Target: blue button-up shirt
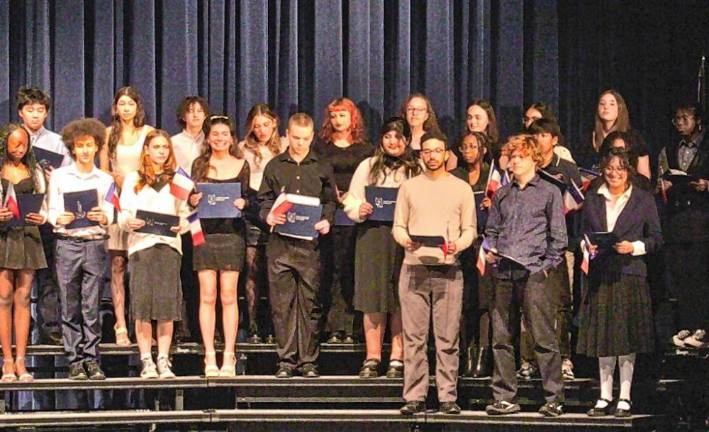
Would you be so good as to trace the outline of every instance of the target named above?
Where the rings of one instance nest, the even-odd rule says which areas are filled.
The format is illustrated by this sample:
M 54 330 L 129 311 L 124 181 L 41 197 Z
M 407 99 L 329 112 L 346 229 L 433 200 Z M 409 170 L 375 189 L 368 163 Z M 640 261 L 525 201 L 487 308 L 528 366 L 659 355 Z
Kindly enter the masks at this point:
M 485 232 L 485 238 L 491 248 L 496 248 L 499 253 L 509 256 L 519 262 L 531 273 L 549 269 L 561 263 L 567 242 L 567 234 L 561 194 L 558 188 L 540 179 L 537 174 L 523 189 L 516 181 L 498 190 L 494 198 L 490 211 Z

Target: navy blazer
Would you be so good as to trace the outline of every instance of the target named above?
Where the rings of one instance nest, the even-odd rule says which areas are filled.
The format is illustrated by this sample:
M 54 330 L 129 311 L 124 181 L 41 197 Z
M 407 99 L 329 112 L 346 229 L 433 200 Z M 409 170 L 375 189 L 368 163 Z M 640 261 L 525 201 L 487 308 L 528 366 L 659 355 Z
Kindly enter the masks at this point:
M 613 232 L 620 241 L 626 240 L 631 242 L 641 240 L 645 245 L 646 253 L 650 254 L 658 251 L 662 245 L 663 241 L 659 218 L 654 198 L 649 192 L 633 187 L 629 200 L 617 219 Z M 629 254 L 618 254 L 613 250 L 609 253 L 601 253 L 590 262 L 590 276 L 601 276 L 605 279 L 609 278 L 616 280 L 622 275 L 628 275 L 647 276 L 647 271 L 645 261 L 645 256 L 633 256 Z M 586 195 L 583 210 L 583 221 L 582 228 L 584 233 L 608 231 L 606 217 L 606 199 L 595 190 Z

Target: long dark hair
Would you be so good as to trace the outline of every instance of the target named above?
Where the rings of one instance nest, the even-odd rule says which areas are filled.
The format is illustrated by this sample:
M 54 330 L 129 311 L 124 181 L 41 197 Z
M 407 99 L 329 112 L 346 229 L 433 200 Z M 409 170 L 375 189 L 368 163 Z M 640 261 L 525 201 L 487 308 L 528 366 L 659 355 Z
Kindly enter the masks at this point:
M 8 141 L 11 134 L 17 130 L 21 130 L 27 135 L 27 150 L 25 154 L 21 159 L 21 163 L 25 165 L 32 179 L 35 191 L 38 192 L 44 192 L 44 187 L 43 179 L 39 178 L 41 172 L 38 168 L 38 164 L 33 152 L 30 147 L 30 139 L 29 132 L 19 124 L 13 123 L 9 123 L 0 130 L 0 173 L 5 163 L 9 158 L 8 153 Z
M 233 122 L 226 116 L 217 115 L 209 118 L 205 123 L 205 134 L 208 141 L 209 139 L 209 133 L 214 125 L 220 124 L 228 126 L 232 137 L 232 143 L 229 148 L 229 153 L 237 159 L 243 159 L 243 152 L 239 148 L 236 141 L 236 132 Z M 192 177 L 195 182 L 201 182 L 205 180 L 210 167 L 210 161 L 212 154 L 211 144 L 210 146 L 208 142 L 201 155 L 196 158 L 192 167 Z
M 494 110 L 491 103 L 487 100 L 483 99 L 477 99 L 470 102 L 466 108 L 466 116 L 468 110 L 473 106 L 478 106 L 485 111 L 488 117 L 488 125 L 485 132 L 488 136 L 490 143 L 494 144 L 498 143 L 499 139 L 499 133 L 496 116 Z M 466 131 L 467 129 L 467 123 L 466 125 Z
M 135 128 L 141 128 L 145 123 L 145 112 L 143 103 L 139 92 L 133 86 L 126 86 L 118 90 L 114 98 L 111 111 L 112 112 L 111 127 L 111 131 L 108 142 L 109 157 L 113 157 L 115 154 L 116 148 L 121 137 L 122 127 L 120 116 L 117 110 L 117 103 L 122 96 L 129 96 L 136 104 L 136 114 L 133 120 L 133 124 Z
M 617 131 L 626 132 L 631 128 L 628 109 L 626 102 L 619 92 L 613 89 L 604 90 L 599 96 L 598 101 L 600 103 L 601 98 L 607 94 L 612 95 L 616 101 L 618 109 L 618 116 L 610 131 Z M 596 149 L 600 149 L 604 138 L 603 135 L 604 134 L 603 123 L 598 113 L 598 104 L 597 102 L 594 125 L 594 145 Z
M 401 156 L 395 158 L 387 154 L 383 147 L 383 143 L 380 140 L 380 145 L 376 148 L 375 153 L 372 159 L 373 162 L 370 170 L 369 181 L 370 185 L 376 184 L 380 176 L 386 177 L 388 175 L 387 171 L 393 173 L 399 168 L 404 166 L 406 178 L 410 178 L 417 175 L 421 172 L 421 168 L 416 157 L 408 144 L 406 145 L 404 152 Z M 405 119 L 400 117 L 392 117 L 383 124 L 380 131 L 380 137 L 391 131 L 396 132 L 398 138 L 403 139 L 408 142 L 411 136 L 409 127 Z

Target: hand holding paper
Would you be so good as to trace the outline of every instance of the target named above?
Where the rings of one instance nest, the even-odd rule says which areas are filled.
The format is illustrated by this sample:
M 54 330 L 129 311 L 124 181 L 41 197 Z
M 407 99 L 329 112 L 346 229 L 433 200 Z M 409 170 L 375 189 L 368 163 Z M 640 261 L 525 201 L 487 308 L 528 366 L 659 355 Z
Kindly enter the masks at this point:
M 246 200 L 242 198 L 238 198 L 234 201 L 234 205 L 237 209 L 242 210 L 246 207 Z
M 3 207 L 4 208 L 0 208 L 0 222 L 6 222 L 12 218 L 13 216 L 12 212 L 7 208 Z
M 70 224 L 74 221 L 75 217 L 73 213 L 71 212 L 62 212 L 57 218 L 57 223 L 58 225 L 62 225 L 64 226 Z
M 133 218 L 129 220 L 128 221 L 127 223 L 130 229 L 136 230 L 141 228 L 145 225 L 145 221 L 140 219 L 134 218 Z
M 91 220 L 92 221 L 97 222 L 102 225 L 106 225 L 108 221 L 107 217 L 100 208 L 101 207 L 93 207 L 87 214 L 87 219 Z
M 360 205 L 359 212 L 359 217 L 362 219 L 367 219 L 373 212 L 373 208 L 371 204 L 367 202 L 365 202 Z
M 630 254 L 634 251 L 634 247 L 632 243 L 626 240 L 624 240 L 617 243 L 613 246 L 617 253 L 622 254 Z
M 194 193 L 190 195 L 189 200 L 189 202 L 192 207 L 197 207 L 203 195 L 201 192 L 197 192 L 199 193 Z
M 42 225 L 45 221 L 45 217 L 37 213 L 28 213 L 25 217 L 25 221 L 30 224 L 35 225 Z
M 330 230 L 330 224 L 328 220 L 324 219 L 321 220 L 314 224 L 314 229 L 317 231 L 322 235 L 326 235 Z

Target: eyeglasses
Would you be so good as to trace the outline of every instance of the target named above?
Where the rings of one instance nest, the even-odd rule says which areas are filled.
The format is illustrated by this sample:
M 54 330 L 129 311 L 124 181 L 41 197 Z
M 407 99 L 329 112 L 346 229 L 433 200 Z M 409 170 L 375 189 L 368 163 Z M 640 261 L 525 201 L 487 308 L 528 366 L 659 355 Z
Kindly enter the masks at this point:
M 421 150 L 421 152 L 420 152 L 422 156 L 431 156 L 432 154 L 439 155 L 443 154 L 443 153 L 447 150 L 438 148 L 439 149 L 431 149 Z
M 426 108 L 422 108 L 410 107 L 405 110 L 409 113 L 411 113 L 420 114 L 428 111 L 428 109 Z
M 604 172 L 608 174 L 615 173 L 613 172 L 618 173 L 626 172 L 628 171 L 627 168 L 621 167 L 611 167 L 609 166 L 604 168 Z

